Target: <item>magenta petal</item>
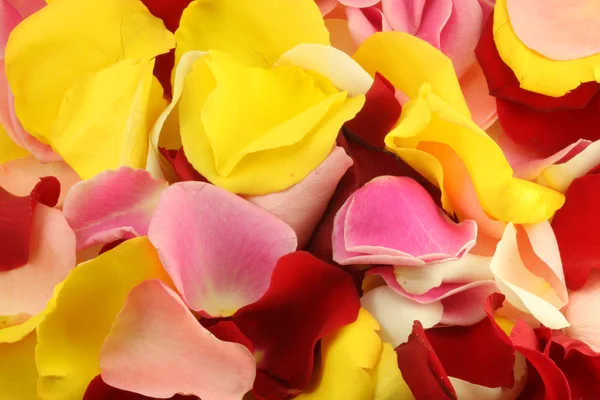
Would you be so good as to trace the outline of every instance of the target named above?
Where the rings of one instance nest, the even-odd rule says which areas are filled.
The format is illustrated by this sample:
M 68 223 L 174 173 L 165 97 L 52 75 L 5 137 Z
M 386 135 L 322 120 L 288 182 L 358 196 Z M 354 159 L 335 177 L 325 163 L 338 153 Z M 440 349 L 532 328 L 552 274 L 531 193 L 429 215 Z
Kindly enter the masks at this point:
M 63 211 L 70 225 L 77 235 L 77 249 L 81 250 L 97 244 L 104 244 L 123 239 L 146 235 L 154 208 L 162 191 L 168 187 L 167 182 L 153 179 L 147 171 L 134 169 L 127 167 L 122 167 L 115 171 L 106 171 L 89 180 L 80 182 L 73 186 L 65 199 Z
M 100 366 L 103 380 L 111 386 L 155 398 L 168 398 L 178 393 L 191 394 L 206 400 L 231 400 L 240 399 L 252 388 L 256 372 L 255 359 L 247 348 L 237 343 L 225 342 L 218 339 L 202 326 L 174 292 L 158 280 L 149 280 L 140 284 L 130 292 L 105 341 L 100 354 Z
M 310 238 L 316 226 L 320 220 L 341 178 L 352 164 L 352 160 L 341 147 L 335 147 L 328 157 L 302 181 L 284 191 L 260 196 L 253 196 L 246 199 L 252 203 L 278 217 L 292 227 L 298 236 L 298 247 L 303 248 Z
M 297 246 L 297 239 L 293 230 L 278 218 L 228 191 L 204 182 L 185 182 L 175 184 L 164 191 L 158 203 L 148 231 L 148 237 L 157 250 L 165 268 L 189 307 L 213 317 L 232 315 L 237 309 L 257 301 L 268 289 L 273 270 L 279 257 L 295 250 Z
M 338 213 L 334 222 L 333 241 L 334 260 L 343 265 L 359 263 L 367 264 L 422 265 L 427 262 L 460 258 L 474 246 L 477 233 L 476 222 L 468 220 L 458 224 L 454 223 L 437 206 L 429 194 L 415 181 L 406 177 L 393 177 L 387 176 L 374 179 L 352 195 Z

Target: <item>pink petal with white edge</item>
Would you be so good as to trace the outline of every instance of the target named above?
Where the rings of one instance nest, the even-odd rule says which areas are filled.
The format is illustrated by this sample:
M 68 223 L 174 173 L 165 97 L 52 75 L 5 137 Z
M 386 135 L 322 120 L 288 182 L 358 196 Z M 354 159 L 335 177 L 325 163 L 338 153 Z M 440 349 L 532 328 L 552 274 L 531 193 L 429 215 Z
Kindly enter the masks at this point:
M 489 95 L 488 85 L 482 70 L 477 62 L 473 62 L 470 68 L 461 76 L 459 80 L 462 91 L 472 116 L 473 120 L 480 128 L 484 130 L 488 128 L 497 120 L 496 105 L 496 101 L 495 97 Z
M 8 316 L 22 313 L 32 315 L 40 313 L 52 296 L 55 286 L 65 279 L 69 273 L 75 266 L 75 236 L 60 210 L 51 208 L 39 203 L 34 211 L 32 233 L 30 258 L 24 266 L 10 271 L 0 272 L 0 315 Z
M 100 354 L 100 367 L 103 381 L 114 387 L 155 398 L 169 398 L 177 393 L 194 395 L 206 400 L 239 400 L 252 388 L 255 377 L 256 367 L 254 357 L 246 347 L 237 343 L 225 342 L 218 339 L 202 326 L 174 292 L 158 280 L 147 280 L 131 290 L 102 347 Z
M 355 192 L 338 212 L 334 221 L 333 240 L 333 259 L 343 265 L 357 264 L 423 265 L 427 262 L 460 258 L 476 244 L 477 226 L 474 221 L 465 221 L 459 224 L 454 223 L 436 205 L 428 193 L 415 181 L 409 178 L 384 176 L 376 178 Z
M 278 259 L 285 254 L 295 251 L 297 247 L 297 238 L 292 228 L 272 214 L 221 188 L 202 182 L 185 182 L 172 185 L 161 195 L 148 231 L 148 237 L 158 251 L 162 263 L 189 307 L 212 317 L 231 316 L 237 309 L 257 301 L 268 289 L 272 273 Z
M 168 187 L 168 182 L 153 179 L 147 171 L 123 167 L 115 171 L 106 171 L 89 180 L 77 183 L 69 192 L 64 203 L 63 211 L 70 225 L 77 235 L 77 249 L 82 250 L 97 244 L 109 243 L 118 240 L 147 235 L 150 220 L 161 193 Z
M 72 168 L 67 165 L 64 161 L 60 161 L 51 163 L 43 163 L 31 156 L 25 158 L 14 160 L 0 165 L 0 186 L 14 195 L 19 196 L 28 196 L 32 188 L 36 185 L 41 177 L 49 176 L 53 176 L 57 178 L 61 185 L 61 191 L 57 207 L 61 207 L 67 194 L 73 185 L 80 181 L 79 177 Z
M 572 324 L 564 332 L 570 337 L 582 341 L 591 347 L 595 352 L 600 352 L 600 314 L 598 310 L 600 306 L 600 270 L 594 268 L 584 286 L 580 289 L 569 293 L 570 298 L 568 307 L 565 311 L 566 319 Z
M 425 329 L 430 328 L 436 325 L 441 321 L 443 313 L 443 307 L 440 301 L 425 304 L 421 304 L 411 300 L 397 293 L 388 286 L 380 286 L 364 294 L 361 300 L 361 306 L 367 310 L 378 322 L 380 326 L 379 334 L 382 340 L 391 344 L 394 348 L 401 344 L 406 342 L 412 331 L 413 322 L 418 319 Z
M 498 245 L 496 253 L 493 257 L 490 266 L 500 292 L 506 296 L 506 300 L 514 307 L 524 313 L 530 314 L 541 323 L 552 329 L 562 329 L 569 325 L 563 314 L 559 311 L 566 303 L 551 283 L 528 269 L 520 252 L 520 248 L 517 237 L 518 232 L 516 227 L 511 222 L 506 228 L 503 236 Z
M 440 301 L 444 307 L 444 313 L 440 322 L 447 325 L 459 325 L 466 326 L 474 324 L 482 320 L 485 316 L 484 305 L 485 301 L 490 294 L 497 291 L 496 283 L 492 280 L 484 280 L 462 283 L 444 283 L 422 294 L 413 294 L 409 293 L 400 285 L 392 267 L 379 267 L 368 271 L 368 275 L 380 275 L 391 289 L 397 293 L 409 299 L 418 303 L 425 304 Z
M 600 52 L 600 43 L 597 38 L 600 33 L 598 26 L 600 13 L 600 3 L 595 0 L 507 0 L 507 8 L 511 24 L 518 38 L 529 48 L 550 59 L 557 60 L 573 60 L 583 58 Z
M 321 218 L 336 188 L 339 181 L 353 162 L 341 147 L 335 147 L 328 157 L 302 181 L 284 191 L 261 196 L 247 197 L 248 201 L 265 210 L 287 223 L 295 231 L 298 238 L 298 248 L 304 248 Z

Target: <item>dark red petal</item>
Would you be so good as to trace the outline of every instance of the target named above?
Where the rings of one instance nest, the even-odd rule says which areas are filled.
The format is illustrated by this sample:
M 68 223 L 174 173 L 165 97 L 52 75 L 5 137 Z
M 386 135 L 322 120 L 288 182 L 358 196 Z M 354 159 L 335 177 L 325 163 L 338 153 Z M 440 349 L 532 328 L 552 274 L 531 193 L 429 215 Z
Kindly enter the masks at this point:
M 566 377 L 554 362 L 546 355 L 540 351 L 536 335 L 532 328 L 527 325 L 524 321 L 520 320 L 516 324 L 511 333 L 510 337 L 514 344 L 516 350 L 522 354 L 527 359 L 528 365 L 528 370 L 527 381 L 524 389 L 518 399 L 527 400 L 570 400 L 572 397 Z
M 366 94 L 364 106 L 354 118 L 345 124 L 345 128 L 347 129 L 366 143 L 371 146 L 383 149 L 385 146 L 384 140 L 386 136 L 396 123 L 400 117 L 402 108 L 395 96 L 395 88 L 387 79 L 377 72 L 373 84 Z
M 153 71 L 154 76 L 156 77 L 162 86 L 164 91 L 164 95 L 167 99 L 172 97 L 172 90 L 171 77 L 175 62 L 175 52 L 173 48 L 167 53 L 158 55 L 155 59 L 155 63 Z
M 60 193 L 60 182 L 54 177 L 43 177 L 35 186 L 28 197 L 21 197 L 15 196 L 0 187 L 0 271 L 8 271 L 25 265 L 29 258 L 33 215 L 38 202 L 50 207 L 56 206 Z
M 233 320 L 243 333 L 252 341 L 258 361 L 258 368 L 298 389 L 304 389 L 309 382 L 313 371 L 315 347 L 320 338 L 352 322 L 357 318 L 360 307 L 359 297 L 349 274 L 316 258 L 309 253 L 299 251 L 281 257 L 274 270 L 269 289 L 260 300 L 241 309 L 234 315 Z
M 502 306 L 504 295 L 494 292 L 486 301 L 485 310 L 487 317 L 476 325 L 465 327 L 454 327 L 430 329 L 426 332 L 427 338 L 448 375 L 475 384 L 493 388 L 501 386 L 511 388 L 514 384 L 514 375 L 515 349 L 510 339 L 495 322 L 493 314 L 495 310 Z
M 395 349 L 397 355 L 398 365 L 402 373 L 404 379 L 416 400 L 420 400 L 437 399 L 441 400 L 448 399 L 457 399 L 456 393 L 449 380 L 448 376 L 429 341 L 419 321 L 414 321 L 413 330 L 407 342 L 402 344 Z M 468 350 L 463 353 L 461 358 L 464 363 L 468 361 Z
M 171 165 L 177 177 L 178 182 L 187 181 L 196 181 L 207 182 L 206 178 L 205 178 L 195 170 L 185 155 L 183 147 L 178 150 L 168 150 L 164 148 L 158 148 L 161 153 Z
M 214 336 L 223 341 L 232 342 L 238 343 L 244 345 L 249 351 L 254 352 L 254 348 L 252 342 L 241 331 L 234 322 L 230 321 L 221 321 L 216 324 L 208 327 L 207 328 Z
M 561 109 L 580 109 L 586 106 L 600 90 L 600 85 L 595 82 L 584 83 L 567 95 L 556 98 L 521 89 L 519 82 L 512 70 L 501 58 L 496 47 L 493 36 L 493 12 L 484 26 L 480 40 L 476 49 L 477 59 L 485 75 L 491 95 L 501 99 L 518 103 L 539 111 L 545 111 Z
M 136 393 L 121 390 L 107 385 L 102 379 L 100 375 L 98 375 L 90 382 L 82 400 L 150 400 L 155 398 L 146 396 Z M 172 400 L 193 400 L 198 398 L 193 396 L 176 395 L 170 398 Z
M 600 198 L 600 175 L 586 175 L 573 181 L 566 192 L 566 201 L 564 205 L 556 214 L 552 222 L 560 252 L 567 285 L 571 290 L 577 290 L 585 284 L 592 268 L 600 268 L 600 208 L 597 203 Z
M 301 391 L 293 388 L 284 382 L 275 378 L 271 377 L 263 371 L 257 369 L 257 374 L 254 382 L 254 386 L 252 390 L 252 393 L 257 400 L 286 400 L 295 397 L 301 393 Z
M 127 240 L 128 239 L 120 239 L 106 244 L 101 248 L 98 254 L 99 255 L 109 251 L 113 249 L 119 245 Z

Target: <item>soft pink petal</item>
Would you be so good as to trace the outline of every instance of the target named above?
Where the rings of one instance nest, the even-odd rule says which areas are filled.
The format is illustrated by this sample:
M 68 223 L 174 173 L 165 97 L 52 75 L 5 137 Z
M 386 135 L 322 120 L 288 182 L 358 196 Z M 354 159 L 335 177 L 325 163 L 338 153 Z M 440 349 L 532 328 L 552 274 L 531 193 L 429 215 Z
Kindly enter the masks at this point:
M 16 11 L 20 14 L 22 18 L 26 18 L 30 15 L 36 12 L 40 9 L 46 6 L 46 0 L 5 0 L 13 6 Z
M 324 16 L 331 12 L 337 5 L 338 4 L 338 0 L 315 0 L 320 10 L 322 15 Z
M 331 19 L 325 19 L 325 24 L 330 34 L 330 41 L 332 46 L 344 52 L 349 55 L 353 55 L 356 51 L 358 47 L 353 38 L 348 25 L 348 21 L 344 19 L 333 18 Z
M 595 352 L 600 352 L 600 314 L 598 310 L 600 306 L 600 270 L 594 268 L 584 286 L 580 290 L 569 292 L 569 304 L 565 312 L 565 316 L 571 325 L 564 332 L 570 337 L 582 341 L 591 347 Z
M 255 358 L 246 347 L 237 343 L 225 342 L 218 339 L 202 326 L 174 292 L 158 280 L 149 280 L 140 284 L 130 292 L 105 341 L 100 353 L 100 365 L 103 381 L 114 387 L 156 398 L 169 398 L 178 393 L 194 395 L 206 400 L 240 400 L 252 387 L 256 372 Z
M 386 18 L 381 10 L 375 7 L 359 8 L 348 7 L 346 10 L 348 25 L 351 34 L 356 44 L 360 44 L 361 43 L 374 33 L 384 31 L 390 31 L 391 28 Z
M 485 130 L 489 127 L 497 120 L 496 105 L 496 101 L 495 97 L 489 95 L 488 86 L 480 66 L 477 62 L 473 62 L 470 67 L 466 71 L 460 78 L 460 83 L 462 91 L 472 116 L 473 120 L 480 128 Z
M 331 154 L 301 182 L 284 191 L 261 196 L 253 196 L 246 199 L 252 203 L 281 219 L 293 228 L 298 238 L 298 248 L 303 248 L 310 238 L 314 229 L 320 220 L 339 181 L 353 162 L 341 147 L 335 147 Z
M 380 263 L 398 265 L 421 265 L 428 262 L 462 257 L 475 243 L 477 232 L 477 225 L 472 221 L 465 221 L 459 224 L 454 223 L 436 205 L 426 190 L 411 178 L 387 176 L 376 178 L 354 193 L 336 215 L 333 233 L 333 256 L 335 261 L 344 265 L 359 263 Z
M 190 308 L 214 317 L 232 315 L 239 308 L 256 301 L 267 291 L 273 270 L 279 257 L 297 249 L 297 238 L 292 228 L 278 218 L 228 191 L 203 182 L 184 182 L 172 185 L 162 195 L 155 210 L 148 232 L 149 239 L 157 249 L 163 265 Z
M 414 34 L 418 31 L 424 16 L 424 11 L 427 0 L 382 0 L 382 6 L 383 10 L 393 30 Z M 451 10 L 447 5 L 450 1 L 444 0 L 444 10 L 448 10 L 447 16 Z
M 344 5 L 349 7 L 364 8 L 374 6 L 381 0 L 339 0 L 340 3 Z
M 511 24 L 517 36 L 526 46 L 548 58 L 556 60 L 571 60 L 583 58 L 600 52 L 598 16 L 600 12 L 600 3 L 595 0 L 507 0 L 507 8 Z
M 127 167 L 122 167 L 115 171 L 106 171 L 89 180 L 77 183 L 68 193 L 63 208 L 65 216 L 77 236 L 77 247 L 79 251 L 97 244 L 105 244 L 117 240 L 146 235 L 152 214 L 160 195 L 168 186 L 167 182 L 153 179 L 147 171 L 134 169 Z
M 26 158 L 14 160 L 0 165 L 0 186 L 11 193 L 18 196 L 27 196 L 30 192 L 32 187 L 36 185 L 41 177 L 50 176 L 54 176 L 60 181 L 61 187 L 61 193 L 57 205 L 60 207 L 63 203 L 67 193 L 73 185 L 80 181 L 79 177 L 72 168 L 63 161 L 44 164 L 32 157 L 26 157 Z
M 52 296 L 55 286 L 63 280 L 75 266 L 75 236 L 60 210 L 50 208 L 42 204 L 38 204 L 34 212 L 33 221 L 30 258 L 25 266 L 5 272 L 0 272 L 0 315 L 8 316 L 23 313 L 33 315 L 40 313 Z

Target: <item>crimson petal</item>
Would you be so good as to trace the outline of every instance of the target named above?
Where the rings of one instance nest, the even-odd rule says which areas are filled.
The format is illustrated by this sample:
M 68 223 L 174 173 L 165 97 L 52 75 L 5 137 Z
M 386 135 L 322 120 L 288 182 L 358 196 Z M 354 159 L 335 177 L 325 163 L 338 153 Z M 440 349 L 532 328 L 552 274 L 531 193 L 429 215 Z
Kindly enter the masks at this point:
M 194 181 L 209 182 L 203 176 L 196 171 L 186 157 L 183 146 L 178 150 L 168 150 L 164 148 L 159 148 L 160 152 L 171 165 L 175 173 L 178 182 L 189 181 Z

